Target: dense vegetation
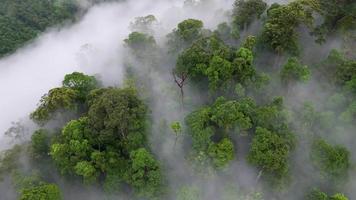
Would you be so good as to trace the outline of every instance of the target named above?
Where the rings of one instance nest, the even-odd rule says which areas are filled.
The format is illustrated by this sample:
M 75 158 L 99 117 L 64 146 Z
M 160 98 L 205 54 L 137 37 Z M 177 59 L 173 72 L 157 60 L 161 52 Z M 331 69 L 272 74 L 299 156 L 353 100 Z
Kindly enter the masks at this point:
M 332 37 L 354 40 L 353 34 L 356 27 L 356 3 L 351 0 L 299 0 L 286 4 L 276 4 L 269 5 L 262 0 L 236 0 L 232 8 L 230 20 L 217 26 L 216 30 L 205 29 L 203 20 L 187 19 L 179 23 L 166 38 L 166 44 L 160 46 L 152 34 L 155 16 L 138 17 L 131 25 L 134 31 L 123 41 L 127 52 L 125 84 L 119 87 L 103 87 L 99 78 L 78 72 L 65 75 L 62 86 L 50 90 L 40 100 L 38 107 L 29 116 L 39 126 L 29 140 L 2 153 L 0 159 L 0 174 L 4 181 L 10 181 L 16 190 L 17 198 L 23 200 L 55 200 L 66 199 L 66 189 L 63 184 L 79 184 L 82 188 L 94 186 L 107 198 L 117 199 L 117 195 L 123 195 L 129 199 L 166 199 L 189 200 L 212 199 L 232 200 L 293 199 L 318 200 L 345 200 L 353 198 L 346 186 L 355 170 L 351 149 L 338 139 L 351 134 L 348 138 L 351 144 L 355 142 L 356 110 L 356 57 L 354 53 L 350 55 L 348 47 L 332 50 L 324 57 L 315 52 L 315 59 L 310 60 L 302 53 L 308 46 L 300 41 L 307 40 L 315 45 L 323 45 Z M 0 56 L 10 53 L 47 27 L 73 17 L 77 9 L 73 4 L 54 1 L 2 1 L 0 11 Z M 244 183 L 234 179 L 238 169 L 249 167 L 253 178 Z M 312 90 L 318 98 L 308 98 L 297 96 L 308 88 L 313 88 L 315 83 L 326 91 Z M 165 90 L 157 92 L 154 82 L 168 74 Z M 166 141 L 174 153 L 167 157 L 156 149 Z M 219 188 L 212 194 L 204 190 L 204 186 L 218 180 Z M 174 103 L 158 99 L 173 91 L 175 88 Z M 259 28 L 249 35 L 243 35 L 256 21 Z M 180 175 L 174 174 L 172 165 L 179 166 Z M 183 159 L 173 164 L 168 162 L 180 158 L 179 153 Z
M 0 57 L 11 53 L 29 41 L 33 39 L 47 28 L 67 20 L 73 20 L 74 16 L 78 9 L 77 5 L 72 1 L 48 0 L 40 0 L 36 1 L 26 0 L 1 0 L 0 3 Z

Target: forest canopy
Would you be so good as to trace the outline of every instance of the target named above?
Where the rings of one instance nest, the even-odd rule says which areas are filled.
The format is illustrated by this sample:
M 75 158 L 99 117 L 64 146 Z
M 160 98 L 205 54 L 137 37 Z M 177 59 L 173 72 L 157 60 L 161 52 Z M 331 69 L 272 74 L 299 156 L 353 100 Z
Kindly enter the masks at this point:
M 355 198 L 355 157 L 354 153 L 356 120 L 356 64 L 355 43 L 356 19 L 356 3 L 351 0 L 297 0 L 282 4 L 258 0 L 235 0 L 224 14 L 224 21 L 211 28 L 211 23 L 197 18 L 186 18 L 177 23 L 166 33 L 161 26 L 159 18 L 153 15 L 138 16 L 128 25 L 131 32 L 121 41 L 109 41 L 121 45 L 124 50 L 114 52 L 116 58 L 104 63 L 110 64 L 118 57 L 123 60 L 120 66 L 123 70 L 121 83 L 109 84 L 98 74 L 88 74 L 77 71 L 64 75 L 61 83 L 50 89 L 39 99 L 36 107 L 29 115 L 31 133 L 21 138 L 23 127 L 18 124 L 8 130 L 7 135 L 12 137 L 17 144 L 0 153 L 0 192 L 10 187 L 14 198 L 20 200 L 107 199 L 154 200 L 267 200 L 271 199 L 306 200 L 346 200 Z M 60 1 L 0 0 L 0 57 L 9 55 L 50 27 L 69 21 L 74 23 L 81 9 L 75 1 Z M 209 1 L 185 1 L 183 8 L 190 11 L 210 8 Z M 87 197 L 94 193 L 99 196 Z

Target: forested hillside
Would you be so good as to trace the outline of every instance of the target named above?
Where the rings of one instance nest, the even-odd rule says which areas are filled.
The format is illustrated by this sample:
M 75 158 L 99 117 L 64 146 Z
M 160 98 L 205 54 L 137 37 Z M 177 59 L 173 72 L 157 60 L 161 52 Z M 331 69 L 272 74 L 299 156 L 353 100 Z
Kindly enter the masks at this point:
M 74 16 L 78 9 L 77 3 L 71 1 L 51 0 L 38 0 L 34 1 L 30 0 L 0 0 L 0 57 L 13 52 L 14 51 L 37 36 L 47 28 L 63 22 L 66 20 L 73 20 Z
M 187 18 L 177 24 L 165 35 L 160 18 L 153 14 L 137 17 L 130 22 L 130 32 L 123 41 L 109 41 L 122 44 L 123 51 L 116 51 L 125 59 L 115 67 L 123 69 L 124 79 L 114 85 L 107 85 L 100 74 L 87 74 L 80 72 L 64 73 L 62 83 L 51 89 L 39 99 L 37 107 L 28 115 L 33 124 L 16 124 L 4 134 L 13 139 L 14 145 L 0 154 L 0 199 L 39 200 L 105 199 L 132 200 L 351 200 L 356 198 L 356 1 L 352 0 L 295 0 L 288 3 L 278 3 L 261 0 L 234 0 L 227 10 L 214 10 L 212 0 L 188 0 L 181 5 L 183 9 L 211 14 L 221 12 L 225 20 L 213 28 L 206 26 L 210 23 L 197 18 Z M 62 23 L 68 20 L 73 22 L 80 9 L 77 2 L 68 1 L 0 0 L 0 57 L 9 55 L 48 28 Z M 23 131 L 28 125 L 31 129 L 35 128 L 29 136 Z

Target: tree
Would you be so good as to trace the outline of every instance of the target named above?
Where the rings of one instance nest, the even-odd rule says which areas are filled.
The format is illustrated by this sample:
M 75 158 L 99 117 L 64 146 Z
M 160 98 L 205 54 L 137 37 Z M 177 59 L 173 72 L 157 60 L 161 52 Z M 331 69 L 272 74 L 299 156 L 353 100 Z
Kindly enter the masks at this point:
M 212 160 L 213 165 L 218 169 L 222 169 L 226 167 L 234 158 L 235 157 L 234 146 L 230 139 L 224 138 L 219 142 L 210 144 L 209 148 L 208 149 L 208 153 Z
M 40 0 L 35 2 L 16 0 L 12 1 L 6 0 L 1 0 L 0 17 L 0 57 L 13 53 L 17 48 L 21 47 L 36 37 L 40 33 L 50 27 L 61 23 L 67 20 L 74 20 L 75 15 L 79 9 L 76 3 L 72 1 L 54 1 Z
M 205 70 L 204 74 L 208 77 L 209 82 L 209 86 L 212 91 L 216 90 L 219 86 L 224 86 L 222 85 L 227 84 L 226 81 L 231 79 L 233 70 L 232 65 L 230 62 L 218 56 L 214 56 L 211 60 L 209 64 L 209 67 Z
M 237 0 L 234 2 L 233 17 L 233 22 L 234 26 L 236 26 L 240 29 L 246 29 L 255 19 L 259 19 L 266 9 L 267 7 L 267 3 L 266 3 L 262 0 Z
M 154 38 L 154 37 L 144 33 L 137 32 L 133 32 L 129 34 L 128 38 L 124 40 L 125 43 L 130 49 L 136 57 L 142 60 L 145 59 L 152 59 L 153 54 L 156 50 L 157 49 L 156 42 Z
M 340 118 L 343 122 L 351 123 L 355 121 L 356 121 L 356 101 L 353 101 L 346 109 L 345 111 L 341 113 Z
M 93 91 L 90 96 L 89 99 L 88 124 L 93 134 L 97 134 L 97 141 L 101 149 L 105 149 L 112 146 L 124 152 L 127 156 L 131 151 L 143 146 L 146 141 L 146 137 L 145 133 L 146 129 L 146 118 L 147 108 L 145 104 L 139 99 L 135 90 L 131 88 L 120 89 L 114 88 L 108 88 L 106 89 Z
M 245 131 L 251 128 L 252 126 L 251 119 L 246 114 L 244 109 L 243 108 L 244 105 L 242 103 L 235 101 L 227 101 L 223 98 L 218 98 L 213 106 L 211 120 L 215 123 L 220 127 L 225 129 L 227 131 L 226 132 L 232 129 L 237 128 L 241 131 Z
M 141 197 L 146 197 L 151 199 L 155 199 L 161 194 L 163 179 L 160 169 L 159 163 L 154 158 L 147 150 L 143 148 L 139 148 L 138 150 L 132 151 L 130 155 L 131 161 L 131 167 L 127 175 L 128 182 L 133 186 L 135 190 L 137 195 Z
M 285 140 L 277 134 L 270 131 L 264 128 L 258 127 L 256 129 L 255 135 L 252 141 L 251 148 L 248 155 L 248 160 L 250 163 L 259 167 L 262 173 L 270 177 L 274 183 L 276 180 L 277 182 L 284 178 L 288 175 L 289 168 L 288 163 L 288 158 L 291 148 Z
M 186 119 L 189 129 L 189 133 L 191 134 L 193 142 L 193 148 L 198 151 L 202 151 L 201 150 L 205 151 L 208 147 L 211 141 L 211 138 L 214 134 L 214 127 L 210 125 L 211 108 L 207 107 L 204 107 L 200 109 L 193 112 L 189 115 L 188 115 Z
M 176 143 L 178 139 L 179 135 L 183 134 L 182 133 L 182 127 L 180 123 L 181 122 L 176 121 L 171 123 L 171 128 L 175 135 L 175 146 L 176 144 Z
M 312 143 L 311 155 L 312 163 L 320 172 L 325 178 L 331 178 L 331 180 L 342 180 L 347 178 L 348 170 L 350 166 L 349 151 L 345 148 L 341 146 L 333 146 L 329 144 L 323 139 L 317 139 Z
M 70 121 L 63 129 L 59 141 L 52 144 L 50 154 L 52 158 L 56 164 L 59 168 L 62 174 L 75 174 L 79 172 L 76 168 L 77 164 L 83 161 L 89 160 L 90 156 L 93 151 L 93 148 L 90 143 L 90 133 L 88 127 L 88 118 L 80 118 L 82 119 Z M 79 175 L 83 175 L 81 172 Z
M 18 145 L 16 145 L 12 147 L 12 148 L 5 151 L 2 151 L 0 154 L 0 180 L 2 180 L 3 179 L 5 175 L 7 175 L 13 171 L 14 170 L 18 169 L 20 166 L 19 160 L 23 150 L 22 146 Z
M 202 37 L 203 35 L 203 22 L 199 20 L 195 19 L 188 19 L 179 23 L 177 28 L 173 30 L 173 32 L 167 35 L 168 39 L 169 52 L 174 53 L 178 53 L 182 51 L 185 48 L 189 46 L 195 41 Z
M 76 173 L 77 174 L 83 177 L 84 181 L 84 183 L 91 183 L 95 182 L 99 174 L 99 173 L 96 168 L 95 168 L 91 162 L 85 161 L 81 161 L 77 163 L 74 168 Z
M 338 193 L 330 197 L 330 200 L 348 200 L 348 198 L 344 195 L 340 193 Z
M 30 150 L 33 158 L 38 159 L 42 159 L 48 156 L 48 154 L 50 150 L 50 140 L 48 131 L 44 129 L 40 129 L 36 131 L 35 131 L 31 137 L 31 143 Z
M 272 49 L 279 54 L 286 52 L 293 54 L 298 54 L 298 46 L 297 42 L 298 36 L 297 32 L 294 30 L 302 23 L 310 25 L 313 18 L 310 12 L 299 2 L 295 1 L 286 5 L 273 4 L 267 11 L 267 19 L 264 25 L 262 32 L 261 40 L 268 46 Z
M 53 117 L 54 117 L 56 111 L 66 110 L 67 111 L 75 111 L 77 108 L 77 103 L 78 95 L 77 91 L 74 90 L 70 88 L 55 88 L 53 89 L 52 89 L 45 95 L 41 98 L 40 103 L 38 107 L 30 116 L 34 121 L 42 125 Z
M 317 189 L 313 189 L 312 191 L 307 194 L 306 199 L 307 200 L 328 200 L 328 195 L 323 192 L 321 192 L 321 191 Z
M 312 191 L 307 194 L 306 199 L 307 200 L 348 200 L 348 198 L 344 195 L 340 193 L 338 193 L 332 196 L 329 196 L 325 193 L 317 189 L 313 189 Z
M 158 24 L 156 17 L 153 15 L 146 15 L 148 16 L 140 17 L 136 17 L 134 22 L 131 22 L 130 25 L 130 29 L 134 31 L 141 32 L 148 34 L 153 34 L 154 30 L 152 29 L 154 28 L 153 26 Z
M 181 80 L 189 78 L 193 83 L 204 85 L 205 81 L 208 81 L 210 90 L 212 91 L 216 91 L 220 89 L 229 89 L 234 82 L 237 82 L 245 85 L 253 81 L 257 78 L 257 73 L 253 66 L 253 56 L 252 49 L 254 45 L 254 37 L 248 37 L 244 44 L 247 47 L 242 47 L 236 52 L 231 48 L 224 44 L 220 39 L 215 36 L 203 38 L 195 42 L 192 46 L 181 53 L 178 57 L 176 66 L 173 73 L 178 76 Z
M 284 84 L 288 86 L 287 87 L 293 83 L 300 82 L 305 82 L 310 79 L 310 72 L 307 66 L 301 64 L 297 58 L 293 57 L 291 58 L 289 58 L 287 62 L 283 67 L 280 73 L 281 79 Z
M 60 200 L 62 199 L 59 188 L 56 185 L 52 184 L 43 184 L 38 186 L 23 190 L 20 195 L 19 200 Z
M 65 77 L 62 83 L 63 87 L 66 88 L 70 88 L 78 92 L 78 98 L 79 98 L 81 102 L 83 102 L 87 99 L 86 98 L 90 91 L 95 89 L 98 88 L 98 82 L 94 76 L 89 76 L 79 72 L 73 72 L 73 73 L 65 75 Z
M 218 25 L 216 30 L 214 32 L 215 35 L 222 40 L 227 43 L 232 43 L 236 40 L 240 38 L 240 34 L 238 28 L 237 28 L 234 26 L 230 27 L 228 24 L 228 23 L 225 22 Z
M 257 74 L 255 69 L 253 66 L 253 55 L 251 48 L 253 42 L 246 40 L 244 45 L 248 48 L 242 47 L 237 51 L 236 56 L 233 61 L 232 65 L 234 73 L 234 78 L 236 78 L 238 83 L 245 85 L 250 82 L 253 81 Z
M 317 37 L 317 41 L 321 43 L 326 41 L 326 35 L 330 33 L 334 32 L 338 30 L 351 30 L 356 28 L 356 24 L 355 21 L 356 17 L 353 13 L 356 11 L 355 4 L 352 0 L 344 0 L 340 1 L 334 0 L 318 0 L 314 1 L 308 1 L 314 10 L 324 17 L 323 21 L 320 25 L 316 26 L 313 32 Z

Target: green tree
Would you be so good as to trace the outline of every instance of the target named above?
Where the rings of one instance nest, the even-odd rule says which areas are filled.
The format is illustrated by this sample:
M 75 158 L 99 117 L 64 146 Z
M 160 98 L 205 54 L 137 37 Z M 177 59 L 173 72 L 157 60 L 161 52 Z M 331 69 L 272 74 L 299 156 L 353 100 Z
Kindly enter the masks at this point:
M 169 46 L 169 51 L 172 53 L 178 53 L 182 51 L 185 48 L 189 46 L 195 41 L 202 37 L 203 35 L 203 22 L 199 20 L 195 19 L 187 19 L 179 23 L 177 28 L 173 30 L 173 32 L 167 35 L 168 39 L 167 45 Z
M 307 200 L 328 200 L 328 195 L 323 192 L 321 192 L 321 191 L 317 189 L 313 189 L 312 191 L 307 194 L 306 199 Z
M 340 193 L 338 193 L 330 197 L 330 200 L 348 200 L 348 198 L 344 195 Z
M 89 160 L 93 149 L 90 143 L 90 132 L 88 128 L 88 118 L 81 118 L 78 120 L 74 120 L 70 122 L 63 128 L 59 141 L 52 144 L 50 154 L 52 158 L 63 174 L 75 174 L 80 171 L 75 169 L 78 163 L 84 161 Z M 83 175 L 81 172 L 79 175 Z
M 312 145 L 311 153 L 311 157 L 313 165 L 317 168 L 324 177 L 329 178 L 333 180 L 342 180 L 347 177 L 348 172 L 350 165 L 349 155 L 350 155 L 349 151 L 345 148 L 341 146 L 333 146 L 329 144 L 323 139 L 316 139 Z
M 261 38 L 264 44 L 265 44 L 271 48 L 276 52 L 280 54 L 285 52 L 293 54 L 298 54 L 298 45 L 297 38 L 298 40 L 298 35 L 295 29 L 302 23 L 310 25 L 313 18 L 312 17 L 311 12 L 309 12 L 300 2 L 296 1 L 286 5 L 282 5 L 274 4 L 268 9 L 267 15 L 267 19 L 264 25 Z
M 86 99 L 86 98 L 90 91 L 96 89 L 98 86 L 98 82 L 94 76 L 89 76 L 79 72 L 73 72 L 73 73 L 65 75 L 65 77 L 62 83 L 63 87 L 66 88 L 70 88 L 78 92 L 78 97 L 83 103 Z
M 219 169 L 222 169 L 226 167 L 234 158 L 235 157 L 234 146 L 231 140 L 224 138 L 219 142 L 210 144 L 209 148 L 208 149 L 208 155 L 212 158 L 212 162 L 215 167 Z
M 287 62 L 283 67 L 280 73 L 281 79 L 283 83 L 287 85 L 287 87 L 293 83 L 300 82 L 305 82 L 310 79 L 310 71 L 307 66 L 301 64 L 297 58 L 293 57 L 291 58 L 289 58 Z
M 55 88 L 53 89 L 52 89 L 45 95 L 41 98 L 40 103 L 38 107 L 30 116 L 34 121 L 42 125 L 53 117 L 57 111 L 65 110 L 74 111 L 77 109 L 77 103 L 78 95 L 77 91 L 74 90 L 70 88 Z
M 87 161 L 81 161 L 77 163 L 74 168 L 76 173 L 77 174 L 83 177 L 85 183 L 91 183 L 95 182 L 99 174 L 99 173 L 95 167 L 94 168 L 93 164 Z
M 129 171 L 127 175 L 128 182 L 133 186 L 135 190 L 137 195 L 141 197 L 146 197 L 152 199 L 158 198 L 162 191 L 163 179 L 158 161 L 154 159 L 154 158 L 145 148 L 141 148 L 131 152 L 130 156 L 131 160 L 131 166 Z
M 266 3 L 262 0 L 237 0 L 234 2 L 233 17 L 233 22 L 234 26 L 236 26 L 240 29 L 246 29 L 255 19 L 259 19 L 266 9 L 267 7 L 267 3 Z
M 146 15 L 148 16 L 140 17 L 136 17 L 134 22 L 131 22 L 130 25 L 131 30 L 139 32 L 142 32 L 148 34 L 153 34 L 154 30 L 152 29 L 155 27 L 152 27 L 158 23 L 156 17 L 153 15 Z
M 156 50 L 156 42 L 154 38 L 154 37 L 144 33 L 137 32 L 133 32 L 129 34 L 128 38 L 124 40 L 125 44 L 133 51 L 134 55 L 141 59 L 145 58 L 147 59 L 153 56 L 152 51 Z
M 40 0 L 34 2 L 29 0 L 1 0 L 0 3 L 2 5 L 0 9 L 0 57 L 7 55 L 13 52 L 18 48 L 21 47 L 36 37 L 40 33 L 46 30 L 46 28 L 59 24 L 66 20 L 73 20 L 79 8 L 74 1 Z
M 32 157 L 36 159 L 42 159 L 48 156 L 48 154 L 50 150 L 50 140 L 49 133 L 47 130 L 43 129 L 38 129 L 40 130 L 35 131 L 31 137 L 31 144 L 30 149 Z
M 214 122 L 220 127 L 225 129 L 227 131 L 237 127 L 239 129 L 242 131 L 246 131 L 252 127 L 251 119 L 244 113 L 244 107 L 245 105 L 239 102 L 235 101 L 227 101 L 222 98 L 218 98 L 213 107 L 211 119 Z
M 146 129 L 146 116 L 147 108 L 145 104 L 139 99 L 135 90 L 131 88 L 120 89 L 114 88 L 109 88 L 107 89 L 100 89 L 92 92 L 89 98 L 88 122 L 90 128 L 93 133 L 98 135 L 97 139 L 101 149 L 105 149 L 111 146 L 121 150 L 124 154 L 128 155 L 131 151 L 143 146 L 146 141 L 146 137 L 145 133 Z
M 253 138 L 250 151 L 248 155 L 248 161 L 252 164 L 257 166 L 261 169 L 262 175 L 266 175 L 273 179 L 278 181 L 279 181 L 287 176 L 289 171 L 288 160 L 291 148 L 285 140 L 277 134 L 270 131 L 264 128 L 258 127 L 257 126 L 254 138 Z
M 60 191 L 58 187 L 59 186 L 57 186 L 53 184 L 44 184 L 38 186 L 23 190 L 20 195 L 19 200 L 60 200 L 62 199 Z
M 171 123 L 171 128 L 175 135 L 175 145 L 177 141 L 177 140 L 180 134 L 181 136 L 182 132 L 182 127 L 180 122 L 176 121 Z

